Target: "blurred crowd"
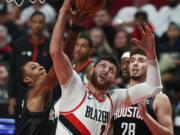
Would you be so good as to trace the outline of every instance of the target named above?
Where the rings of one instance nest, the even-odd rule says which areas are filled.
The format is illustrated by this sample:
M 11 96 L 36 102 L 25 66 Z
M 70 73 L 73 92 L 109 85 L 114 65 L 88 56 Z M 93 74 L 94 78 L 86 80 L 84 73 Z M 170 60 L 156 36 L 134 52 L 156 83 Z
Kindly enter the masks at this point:
M 83 36 L 80 36 L 77 41 L 74 53 L 74 58 L 72 62 L 73 68 L 78 72 L 85 83 L 88 81 L 89 76 L 89 72 L 93 63 L 99 55 L 108 54 L 116 55 L 120 62 L 121 56 L 125 51 L 129 51 L 133 45 L 129 41 L 130 37 L 141 38 L 136 27 L 137 22 L 142 24 L 147 23 L 156 35 L 156 45 L 160 70 L 165 93 L 169 96 L 173 109 L 173 116 L 175 132 L 179 130 L 180 126 L 180 0 L 163 0 L 163 2 L 148 0 L 128 0 L 124 2 L 119 0 L 107 0 L 107 4 L 105 8 L 96 13 L 88 22 L 88 27 L 84 29 Z M 46 3 L 42 4 L 38 0 L 33 4 L 26 0 L 21 7 L 16 6 L 13 2 L 9 3 L 5 2 L 0 2 L 0 117 L 18 117 L 18 112 L 19 114 L 22 99 L 26 96 L 28 89 L 19 84 L 18 77 L 18 70 L 26 61 L 36 61 L 42 65 L 48 70 L 52 66 L 52 61 L 49 52 L 49 44 L 54 24 L 55 23 L 60 6 L 63 2 L 63 0 L 46 0 Z M 122 81 L 121 72 L 117 80 L 117 85 L 112 87 L 124 87 L 125 82 Z M 59 87 L 54 89 L 54 98 L 56 99 L 60 97 Z M 67 37 L 69 26 L 67 25 L 64 37 L 65 39 Z M 6 105 L 6 109 L 1 110 L 3 105 Z M 45 21 L 40 17 L 45 16 Z M 90 42 L 87 46 L 86 41 Z M 69 20 L 69 25 L 71 24 L 71 20 Z

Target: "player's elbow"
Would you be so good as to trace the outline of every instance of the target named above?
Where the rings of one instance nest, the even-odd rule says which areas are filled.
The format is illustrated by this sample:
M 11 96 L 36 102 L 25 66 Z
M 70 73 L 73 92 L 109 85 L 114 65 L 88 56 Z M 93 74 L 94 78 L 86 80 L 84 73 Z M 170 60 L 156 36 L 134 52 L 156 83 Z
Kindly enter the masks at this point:
M 169 134 L 167 135 L 174 135 L 174 133 L 173 132 L 169 132 Z
M 167 130 L 166 135 L 174 135 L 173 131 L 169 130 Z
M 153 96 L 161 92 L 163 88 L 163 87 L 162 83 L 161 85 L 157 86 L 153 88 L 152 87 L 153 91 L 152 90 L 153 93 L 152 94 Z
M 50 54 L 52 58 L 52 60 L 55 56 L 56 52 L 54 50 L 50 49 Z
M 50 48 L 50 54 L 52 58 L 52 59 L 59 55 L 61 52 L 61 51 L 55 48 Z

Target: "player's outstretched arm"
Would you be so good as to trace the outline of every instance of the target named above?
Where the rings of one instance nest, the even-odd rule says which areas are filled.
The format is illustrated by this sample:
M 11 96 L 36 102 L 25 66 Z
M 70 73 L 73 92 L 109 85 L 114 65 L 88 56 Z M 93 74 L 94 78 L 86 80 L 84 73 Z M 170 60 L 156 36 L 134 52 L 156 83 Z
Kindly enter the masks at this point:
M 69 79 L 72 75 L 73 74 L 68 57 L 65 54 L 63 50 L 63 43 L 64 33 L 65 25 L 67 21 L 68 14 L 70 6 L 70 0 L 65 0 L 63 4 L 61 9 L 60 9 L 58 17 L 54 28 L 51 40 L 50 47 L 50 52 L 53 62 L 53 63 L 57 77 L 59 81 L 61 84 L 65 84 Z
M 140 48 L 145 51 L 145 52 L 147 56 L 147 64 L 148 62 L 147 73 L 146 81 L 145 83 L 141 83 L 129 88 L 128 87 L 126 103 L 124 104 L 129 105 L 134 104 L 139 102 L 146 98 L 153 96 L 160 92 L 162 89 L 162 85 L 161 80 L 160 73 L 156 56 L 155 46 L 154 35 L 151 31 L 147 24 L 144 24 L 145 30 L 145 32 L 142 28 L 140 24 L 138 24 L 138 28 L 140 32 L 141 36 L 142 39 L 140 40 L 134 38 L 130 40 L 134 43 Z
M 53 33 L 50 46 L 50 53 L 53 60 L 54 67 L 59 81 L 61 84 L 65 84 L 69 79 L 72 75 L 72 69 L 70 65 L 69 59 L 71 59 L 72 59 L 72 56 L 75 45 L 76 39 L 77 41 L 78 34 L 86 24 L 86 22 L 91 15 L 91 14 L 81 11 L 71 11 L 72 22 L 71 30 L 69 34 L 65 43 L 64 48 L 63 47 L 64 30 L 66 22 L 67 22 L 67 17 L 70 10 L 70 0 L 65 0 L 63 5 L 59 12 L 59 15 L 53 31 Z M 68 60 L 67 55 L 69 58 Z

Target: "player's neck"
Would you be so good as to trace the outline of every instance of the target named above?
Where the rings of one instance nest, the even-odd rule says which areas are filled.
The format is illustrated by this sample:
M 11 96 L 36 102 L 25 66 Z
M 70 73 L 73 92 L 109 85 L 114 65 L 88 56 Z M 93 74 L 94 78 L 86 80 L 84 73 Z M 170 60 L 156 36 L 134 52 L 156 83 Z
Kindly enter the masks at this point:
M 90 83 L 89 82 L 86 86 L 86 88 L 99 98 L 100 100 L 103 99 L 104 99 L 104 96 L 106 92 L 107 94 L 107 90 L 100 90 L 94 87 L 95 86 Z
M 129 86 L 130 87 L 131 87 L 137 84 L 145 82 L 145 79 L 130 79 Z

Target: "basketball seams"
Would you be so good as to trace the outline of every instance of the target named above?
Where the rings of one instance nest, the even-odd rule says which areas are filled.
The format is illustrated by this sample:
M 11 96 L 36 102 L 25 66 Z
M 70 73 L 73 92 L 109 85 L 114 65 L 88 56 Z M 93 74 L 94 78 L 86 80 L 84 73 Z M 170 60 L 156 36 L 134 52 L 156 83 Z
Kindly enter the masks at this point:
M 72 0 L 75 5 L 76 8 L 82 11 L 84 11 L 88 13 L 95 13 L 104 7 L 104 6 L 106 2 L 106 0 Z

